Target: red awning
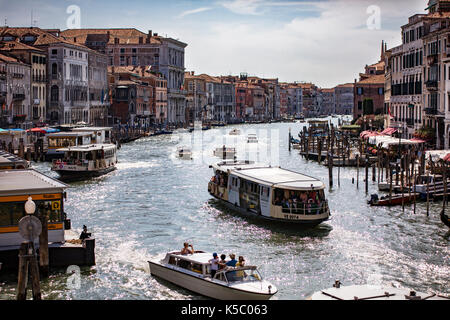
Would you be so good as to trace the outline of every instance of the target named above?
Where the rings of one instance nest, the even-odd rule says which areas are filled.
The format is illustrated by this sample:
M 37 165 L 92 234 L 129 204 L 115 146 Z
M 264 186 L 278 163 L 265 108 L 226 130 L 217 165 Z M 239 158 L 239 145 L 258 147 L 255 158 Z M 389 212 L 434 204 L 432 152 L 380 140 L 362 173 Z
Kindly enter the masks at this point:
M 421 139 L 415 138 L 413 138 L 409 140 L 419 143 L 425 143 L 426 141 Z
M 450 161 L 450 153 L 449 153 L 442 159 L 445 161 Z
M 385 135 L 391 135 L 396 132 L 397 132 L 397 129 L 395 128 L 388 128 L 386 129 L 380 134 Z
M 47 128 L 39 128 L 35 127 L 37 128 L 33 128 L 26 131 L 35 132 L 44 133 L 44 134 L 46 133 L 45 129 Z

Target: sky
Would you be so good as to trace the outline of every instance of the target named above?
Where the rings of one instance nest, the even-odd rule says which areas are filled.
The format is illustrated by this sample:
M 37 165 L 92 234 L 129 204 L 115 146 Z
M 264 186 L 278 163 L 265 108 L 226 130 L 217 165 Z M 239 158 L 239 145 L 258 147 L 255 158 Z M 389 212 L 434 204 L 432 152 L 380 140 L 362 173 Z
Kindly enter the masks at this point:
M 277 78 L 283 82 L 312 82 L 323 88 L 354 81 L 364 69 L 364 65 L 379 62 L 382 40 L 387 41 L 388 49 L 401 44 L 401 26 L 407 24 L 408 17 L 424 12 L 429 0 L 195 0 L 16 0 L 0 0 L 0 25 L 17 26 L 34 26 L 45 28 L 67 29 L 74 22 L 73 11 L 67 10 L 74 6 L 79 7 L 81 28 L 109 28 L 132 27 L 144 32 L 151 30 L 161 35 L 177 39 L 188 44 L 185 51 L 185 66 L 187 71 L 193 71 L 197 74 L 205 73 L 213 75 L 237 75 L 243 72 L 264 78 Z

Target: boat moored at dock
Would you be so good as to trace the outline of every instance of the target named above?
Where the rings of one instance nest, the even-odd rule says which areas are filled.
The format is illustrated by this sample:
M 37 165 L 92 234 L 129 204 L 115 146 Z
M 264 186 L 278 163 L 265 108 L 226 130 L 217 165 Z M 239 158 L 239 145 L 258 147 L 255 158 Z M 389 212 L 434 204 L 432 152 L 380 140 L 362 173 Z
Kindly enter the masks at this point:
M 224 161 L 212 166 L 214 174 L 208 186 L 209 193 L 233 210 L 243 214 L 262 218 L 267 220 L 285 222 L 292 224 L 305 224 L 313 226 L 329 219 L 330 213 L 328 202 L 325 198 L 325 186 L 321 180 L 282 168 L 256 164 L 250 161 Z
M 234 267 L 226 267 L 216 272 L 213 278 L 211 276 L 210 264 L 209 260 L 213 257 L 212 253 L 200 251 L 196 251 L 192 254 L 183 255 L 180 251 L 167 253 L 164 259 L 158 260 L 148 261 L 151 274 L 191 291 L 213 299 L 226 300 L 267 300 L 277 293 L 277 288 L 272 284 L 262 278 L 256 266 Z
M 51 169 L 59 174 L 62 181 L 73 181 L 82 180 L 88 178 L 97 177 L 108 173 L 116 169 L 117 157 L 117 149 L 115 144 L 94 144 L 92 145 L 80 146 L 57 149 L 61 152 L 64 152 L 64 158 L 62 159 L 53 160 Z

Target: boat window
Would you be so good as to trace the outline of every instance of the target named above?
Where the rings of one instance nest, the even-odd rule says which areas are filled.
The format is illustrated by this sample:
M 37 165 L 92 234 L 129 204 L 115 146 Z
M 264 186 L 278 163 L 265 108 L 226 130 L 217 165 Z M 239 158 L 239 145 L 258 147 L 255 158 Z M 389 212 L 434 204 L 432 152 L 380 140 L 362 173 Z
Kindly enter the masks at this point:
M 168 263 L 172 265 L 177 265 L 177 259 L 175 257 L 171 256 L 169 259 L 169 262 Z
M 203 273 L 202 266 L 201 264 L 192 263 L 192 268 L 191 270 L 198 273 Z
M 179 267 L 186 269 L 190 269 L 191 267 L 191 262 L 181 259 L 179 259 L 178 264 Z
M 279 189 L 275 189 L 273 200 L 273 205 L 282 207 L 282 213 L 303 214 L 320 214 L 327 210 L 327 205 L 325 197 L 324 190 L 297 191 Z
M 252 282 L 259 281 L 263 280 L 257 269 L 244 269 L 246 270 L 242 270 L 230 271 L 226 272 L 226 277 L 229 283 L 230 282 L 239 282 L 237 281 L 244 282 Z
M 24 207 L 25 201 L 21 202 L 6 202 L 0 203 L 0 226 L 13 226 L 18 225 L 19 220 L 25 215 Z M 61 222 L 62 220 L 61 199 L 56 199 L 54 200 L 34 200 L 36 205 L 36 209 L 35 216 L 40 217 L 44 215 L 48 216 L 48 222 L 51 223 Z

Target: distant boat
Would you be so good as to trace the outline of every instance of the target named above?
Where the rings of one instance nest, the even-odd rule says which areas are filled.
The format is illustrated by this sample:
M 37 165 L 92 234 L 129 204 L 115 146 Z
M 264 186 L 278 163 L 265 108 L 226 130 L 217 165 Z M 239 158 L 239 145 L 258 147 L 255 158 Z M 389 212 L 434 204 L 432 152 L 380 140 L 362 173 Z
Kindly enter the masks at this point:
M 258 143 L 258 140 L 256 134 L 248 134 L 247 139 L 247 143 Z
M 450 228 L 450 217 L 445 214 L 444 210 L 442 210 L 440 214 L 441 221 L 448 227 Z
M 370 200 L 367 202 L 372 206 L 392 206 L 405 204 L 413 202 L 415 198 L 417 198 L 421 195 L 418 193 L 412 193 L 410 194 L 406 193 L 403 195 L 392 195 L 391 197 L 387 196 L 385 196 L 379 199 L 377 194 L 372 195 Z
M 449 300 L 448 296 L 436 294 L 429 294 L 404 288 L 384 287 L 365 285 L 359 285 L 341 286 L 340 282 L 338 280 L 332 287 L 316 292 L 306 300 Z
M 230 135 L 240 135 L 241 133 L 239 129 L 234 129 L 230 131 L 229 134 Z
M 181 159 L 192 160 L 192 152 L 190 148 L 186 147 L 178 147 L 177 150 L 177 156 Z

